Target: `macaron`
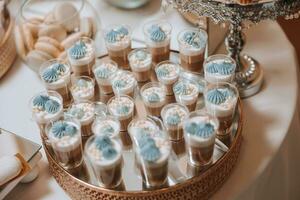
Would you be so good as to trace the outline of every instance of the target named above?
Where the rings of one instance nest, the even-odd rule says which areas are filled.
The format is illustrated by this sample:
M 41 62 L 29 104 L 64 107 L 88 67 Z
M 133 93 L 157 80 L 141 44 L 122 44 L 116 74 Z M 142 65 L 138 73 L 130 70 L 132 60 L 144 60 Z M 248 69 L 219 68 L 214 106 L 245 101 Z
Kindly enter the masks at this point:
M 80 33 L 81 31 L 84 35 L 88 37 L 92 37 L 93 35 L 93 27 L 92 20 L 90 18 L 86 17 L 82 18 L 80 20 Z
M 26 59 L 25 59 L 28 65 L 33 71 L 38 72 L 42 64 L 46 61 L 53 59 L 53 57 L 45 52 L 38 50 L 32 50 L 27 54 Z
M 79 14 L 76 8 L 72 3 L 68 2 L 64 2 L 59 4 L 54 8 L 53 14 L 54 13 L 55 20 L 64 26 L 65 29 L 69 32 L 71 32 L 75 30 L 79 25 Z
M 60 42 L 66 38 L 67 37 L 67 33 L 66 31 L 61 25 L 53 24 L 54 25 L 45 26 L 39 30 L 38 37 L 47 36 L 55 39 Z
M 35 42 L 33 36 L 31 32 L 31 29 L 25 24 L 22 25 L 23 32 L 23 36 L 24 42 L 26 47 L 29 51 L 34 49 L 34 44 Z
M 49 12 L 44 18 L 44 23 L 48 25 L 55 23 L 56 21 L 55 17 L 53 12 Z
M 39 30 L 42 23 L 43 23 L 43 19 L 38 17 L 34 17 L 29 20 L 28 21 L 26 24 L 27 27 L 30 28 L 31 32 L 33 36 L 33 37 L 37 37 L 38 35 Z
M 42 51 L 52 56 L 53 57 L 58 57 L 60 53 L 60 50 L 54 45 L 50 43 L 44 42 L 43 42 L 40 41 L 35 44 L 35 49 L 38 50 Z
M 52 38 L 45 36 L 41 36 L 43 37 L 38 38 L 38 42 L 42 42 L 49 43 L 55 46 L 58 50 L 63 51 L 64 51 L 64 47 L 56 40 Z
M 17 25 L 16 27 L 15 25 L 14 34 L 16 49 L 17 51 L 19 56 L 24 60 L 26 56 L 27 51 L 24 43 L 23 36 L 22 27 L 21 29 L 20 25 Z
M 61 43 L 62 46 L 66 49 L 70 48 L 71 46 L 83 36 L 84 36 L 84 34 L 80 32 L 76 32 L 78 33 L 74 33 L 70 35 L 64 40 Z

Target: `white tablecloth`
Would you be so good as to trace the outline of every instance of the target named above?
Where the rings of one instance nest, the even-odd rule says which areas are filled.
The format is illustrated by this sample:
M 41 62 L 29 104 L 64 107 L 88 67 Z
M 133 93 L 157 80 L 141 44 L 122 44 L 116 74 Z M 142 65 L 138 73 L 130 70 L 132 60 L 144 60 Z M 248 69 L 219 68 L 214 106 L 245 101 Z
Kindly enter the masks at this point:
M 273 22 L 265 22 L 246 31 L 247 41 L 245 51 L 256 58 L 263 66 L 265 73 L 265 83 L 260 93 L 243 101 L 244 113 L 244 139 L 239 159 L 235 169 L 230 177 L 219 191 L 211 199 L 300 199 L 300 192 L 296 186 L 300 186 L 300 163 L 297 154 L 300 150 L 298 143 L 300 141 L 299 114 L 297 107 L 298 86 L 297 81 L 297 62 L 294 49 L 277 23 Z M 0 126 L 34 141 L 40 143 L 40 138 L 37 127 L 31 118 L 28 102 L 32 95 L 43 90 L 43 86 L 36 75 L 31 72 L 21 61 L 17 59 L 14 66 L 0 82 Z M 171 11 L 164 15 L 159 9 L 158 1 L 152 1 L 147 7 L 129 12 L 110 7 L 101 1 L 96 1 L 95 5 L 99 11 L 103 24 L 126 23 L 134 27 L 134 37 L 140 38 L 141 31 L 140 27 L 146 19 L 165 18 L 171 22 L 174 28 L 172 47 L 177 48 L 175 36 L 179 30 L 190 26 L 175 11 Z M 68 199 L 68 197 L 51 176 L 48 171 L 47 161 L 45 157 L 40 163 L 40 176 L 32 184 L 21 184 L 13 190 L 7 199 L 43 199 L 47 200 L 58 199 Z

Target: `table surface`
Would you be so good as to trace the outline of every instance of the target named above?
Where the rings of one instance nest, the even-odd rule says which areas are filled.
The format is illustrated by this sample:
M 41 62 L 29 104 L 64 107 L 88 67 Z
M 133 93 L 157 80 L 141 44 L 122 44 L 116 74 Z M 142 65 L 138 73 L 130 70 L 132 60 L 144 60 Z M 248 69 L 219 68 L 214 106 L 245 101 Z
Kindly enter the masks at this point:
M 265 73 L 265 81 L 262 89 L 260 93 L 250 98 L 243 101 L 244 115 L 243 143 L 237 165 L 232 174 L 223 186 L 213 197 L 213 199 L 236 199 L 252 185 L 260 176 L 272 160 L 280 148 L 286 136 L 293 117 L 296 106 L 298 86 L 297 83 L 297 62 L 294 49 L 277 23 L 273 22 L 265 22 L 246 31 L 247 41 L 245 52 L 256 58 L 261 64 Z M 5 77 L 0 80 L 0 95 L 1 99 L 0 110 L 0 126 L 5 129 L 9 130 L 41 144 L 38 128 L 32 120 L 28 102 L 33 95 L 44 89 L 38 77 L 18 59 L 12 68 Z M 179 30 L 191 26 L 182 19 L 178 13 L 174 11 L 170 11 L 165 14 L 159 9 L 158 1 L 152 1 L 146 7 L 132 11 L 125 11 L 114 8 L 100 1 L 96 1 L 95 5 L 100 14 L 103 25 L 119 23 L 126 23 L 130 25 L 134 28 L 133 36 L 139 38 L 141 34 L 141 25 L 147 20 L 160 18 L 164 18 L 170 21 L 174 28 L 174 39 Z M 49 174 L 47 161 L 45 155 L 40 164 L 40 174 L 37 180 L 30 184 L 22 184 L 16 187 L 7 197 L 7 199 L 47 199 L 68 199 L 68 197 Z M 173 49 L 177 49 L 177 44 L 173 41 L 171 45 Z

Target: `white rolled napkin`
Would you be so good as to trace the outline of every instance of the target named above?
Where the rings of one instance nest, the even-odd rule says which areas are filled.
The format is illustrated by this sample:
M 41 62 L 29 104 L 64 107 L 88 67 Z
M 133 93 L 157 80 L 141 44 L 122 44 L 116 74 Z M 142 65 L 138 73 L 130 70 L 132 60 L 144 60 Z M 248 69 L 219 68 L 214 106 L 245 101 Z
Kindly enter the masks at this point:
M 0 158 L 0 186 L 1 186 L 18 176 L 22 170 L 22 164 L 20 160 L 15 156 L 5 156 Z

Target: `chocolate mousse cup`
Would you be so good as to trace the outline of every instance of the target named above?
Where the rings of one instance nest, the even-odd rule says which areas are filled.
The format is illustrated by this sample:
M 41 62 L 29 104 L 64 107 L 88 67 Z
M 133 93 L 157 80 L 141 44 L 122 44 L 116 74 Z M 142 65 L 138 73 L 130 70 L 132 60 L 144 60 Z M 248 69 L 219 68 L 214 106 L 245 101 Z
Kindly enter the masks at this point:
M 122 180 L 122 147 L 117 140 L 113 139 L 103 136 L 92 136 L 87 142 L 85 146 L 85 155 L 88 159 L 89 163 L 92 167 L 94 173 L 98 181 L 99 186 L 110 189 L 115 189 L 121 184 Z
M 152 61 L 152 57 L 151 53 L 148 50 L 140 48 L 134 50 L 129 53 L 128 58 L 130 65 L 131 71 L 133 72 L 136 79 L 139 83 L 142 83 L 147 81 L 150 80 L 151 74 Z
M 46 126 L 46 132 L 47 134 L 57 161 L 60 165 L 64 167 L 65 169 L 70 170 L 78 168 L 82 163 L 83 159 L 82 152 L 82 148 L 81 135 L 80 124 L 77 120 L 73 119 L 60 119 L 60 120 L 53 122 L 48 123 Z
M 71 76 L 71 85 L 72 85 L 70 90 L 73 97 L 74 102 L 91 101 L 93 101 L 95 98 L 95 81 L 91 77 L 85 76 Z
M 183 124 L 184 120 L 188 117 L 189 113 L 188 109 L 185 105 L 176 103 L 172 103 L 165 106 L 163 108 L 161 112 L 162 119 L 165 127 L 169 135 L 169 139 L 172 141 L 178 141 L 183 139 Z
M 107 60 L 109 61 L 102 61 L 96 62 L 96 64 L 93 70 L 95 78 L 97 82 L 99 88 L 100 94 L 105 94 L 105 95 L 114 93 L 113 92 L 113 91 L 111 83 L 112 80 L 116 74 L 118 69 L 118 67 L 117 63 L 111 60 Z
M 217 118 L 214 117 L 203 111 L 197 111 L 190 113 L 189 118 L 185 120 L 183 127 L 184 131 L 184 135 L 186 143 L 189 161 L 189 163 L 195 166 L 204 167 L 212 163 L 215 142 L 215 138 L 217 133 L 219 124 Z
M 175 96 L 176 102 L 183 104 L 188 108 L 190 112 L 195 111 L 196 108 L 199 95 L 199 92 L 198 83 L 194 81 L 190 80 L 186 80 L 182 79 L 175 83 L 173 89 Z
M 41 137 L 43 141 L 47 143 L 48 137 L 46 133 L 46 126 L 49 121 L 55 121 L 59 119 L 59 118 L 63 116 L 63 100 L 60 94 L 54 91 L 44 91 L 46 92 L 41 92 L 37 94 L 32 97 L 29 103 L 29 109 L 31 110 L 32 114 L 32 119 L 35 121 L 39 128 Z
M 177 38 L 179 46 L 180 58 L 180 62 L 182 67 L 187 70 L 194 72 L 201 72 L 203 68 L 203 64 L 205 57 L 205 51 L 207 44 L 208 37 L 206 31 L 205 31 L 201 29 L 185 29 L 179 33 Z
M 173 88 L 174 84 L 178 81 L 180 72 L 180 68 L 179 65 L 171 61 L 167 60 L 159 63 L 155 66 L 155 71 L 158 81 L 165 85 L 166 89 L 166 94 L 169 95 L 173 95 Z
M 69 88 L 71 84 L 71 68 L 68 63 L 65 62 L 61 60 L 56 59 L 52 59 L 43 63 L 39 71 L 39 74 L 42 81 L 47 90 L 55 91 L 60 94 L 63 99 L 64 105 L 64 107 L 66 107 L 70 104 L 72 100 L 72 96 L 70 91 Z
M 135 78 L 133 73 L 129 71 L 125 70 L 119 70 L 115 77 L 114 77 L 112 81 L 112 85 L 113 91 L 116 96 L 125 95 L 127 95 L 133 98 L 135 97 L 135 93 L 137 85 L 137 82 Z
M 167 60 L 169 60 L 170 54 L 170 43 L 172 28 L 171 24 L 165 21 L 161 20 L 156 20 L 158 21 L 152 21 L 145 24 L 143 30 L 144 28 L 144 35 L 146 43 L 147 46 L 152 55 L 152 59 L 154 63 L 158 63 Z
M 73 46 L 68 49 L 68 54 L 67 52 L 69 62 L 72 68 L 73 74 L 76 76 L 88 76 L 93 77 L 93 73 L 92 70 L 95 64 L 96 59 L 95 52 L 95 45 L 93 40 L 89 38 L 85 37 L 81 37 Z
M 213 55 L 207 58 L 204 63 L 204 77 L 208 84 L 213 83 L 225 82 L 232 83 L 234 80 L 235 75 L 236 63 L 232 58 L 226 55 L 220 54 L 216 54 L 218 55 Z
M 216 84 L 209 84 L 206 88 L 204 92 L 205 106 L 208 112 L 209 113 L 219 119 L 219 127 L 218 131 L 217 136 L 220 140 L 228 146 L 230 146 L 231 142 L 231 137 L 232 125 L 236 109 L 237 103 L 239 96 L 238 89 L 234 85 L 227 83 L 220 82 Z
M 158 82 L 152 82 L 145 84 L 141 89 L 140 91 L 142 98 L 144 104 L 146 108 L 148 114 L 153 116 L 160 117 L 161 111 L 163 107 L 166 103 L 166 89 L 164 85 Z
M 121 69 L 129 69 L 129 66 L 128 55 L 132 49 L 131 46 L 131 30 L 129 26 L 127 25 L 111 25 L 104 30 L 106 48 L 107 48 L 110 59 L 116 62 Z
M 111 115 L 118 119 L 120 123 L 120 131 L 127 131 L 127 128 L 132 119 L 133 119 L 134 115 L 135 106 L 134 101 L 132 98 L 126 95 L 121 95 L 119 96 L 115 96 L 110 99 L 107 104 L 108 105 L 108 109 Z
M 82 102 L 73 103 L 65 113 L 65 118 L 76 118 L 80 123 L 81 127 L 81 131 L 82 141 L 83 145 L 84 145 L 88 138 L 93 134 L 92 129 L 92 125 L 95 119 L 95 106 L 92 102 L 86 101 Z

